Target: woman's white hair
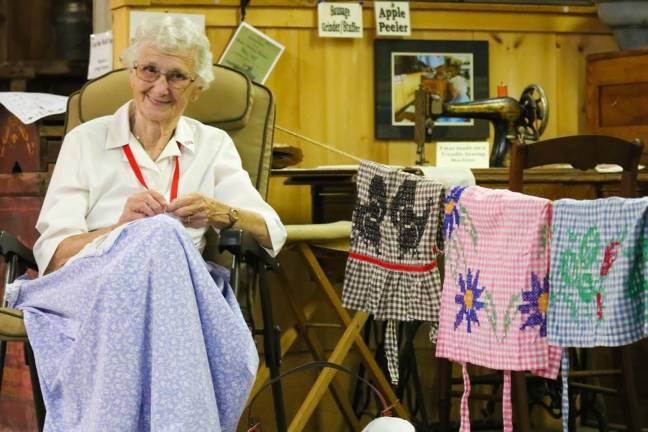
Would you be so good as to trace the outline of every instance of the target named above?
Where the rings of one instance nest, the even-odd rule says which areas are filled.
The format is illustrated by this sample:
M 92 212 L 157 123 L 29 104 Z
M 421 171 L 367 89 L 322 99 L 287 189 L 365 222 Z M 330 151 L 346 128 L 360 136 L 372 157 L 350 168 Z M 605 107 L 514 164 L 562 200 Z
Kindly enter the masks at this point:
M 209 41 L 202 29 L 187 17 L 172 15 L 163 15 L 165 16 L 146 19 L 137 27 L 135 36 L 130 45 L 122 54 L 121 62 L 130 69 L 137 60 L 140 50 L 144 46 L 151 46 L 165 54 L 186 56 L 193 57 L 194 70 L 198 87 L 205 90 L 214 78 L 212 63 L 212 55 Z
M 456 89 L 456 90 L 459 94 L 463 95 L 467 95 L 468 88 L 468 84 L 466 79 L 462 76 L 461 75 L 457 75 L 447 81 Z

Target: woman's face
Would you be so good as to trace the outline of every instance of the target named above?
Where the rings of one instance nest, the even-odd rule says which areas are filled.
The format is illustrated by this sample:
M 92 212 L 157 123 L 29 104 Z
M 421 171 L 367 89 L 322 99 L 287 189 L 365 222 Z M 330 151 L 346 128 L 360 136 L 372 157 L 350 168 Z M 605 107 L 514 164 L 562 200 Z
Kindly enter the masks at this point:
M 185 76 L 194 79 L 193 61 L 191 57 L 164 54 L 151 45 L 141 47 L 136 64 L 138 68 L 150 71 L 160 70 L 161 74 L 155 81 L 149 82 L 139 77 L 135 68 L 131 68 L 129 81 L 133 92 L 135 111 L 145 120 L 158 123 L 173 123 L 182 115 L 190 100 L 197 99 L 199 90 L 195 82 L 188 81 L 186 87 L 181 84 L 179 88 L 168 81 L 168 76 L 177 77 Z

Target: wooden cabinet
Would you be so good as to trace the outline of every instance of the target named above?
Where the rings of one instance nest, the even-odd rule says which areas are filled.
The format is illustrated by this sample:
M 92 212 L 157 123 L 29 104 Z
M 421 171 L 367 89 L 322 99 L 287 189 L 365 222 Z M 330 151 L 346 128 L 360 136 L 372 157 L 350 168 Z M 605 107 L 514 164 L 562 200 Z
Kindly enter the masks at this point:
M 588 55 L 587 60 L 586 85 L 587 90 L 586 103 L 587 129 L 589 133 L 610 135 L 628 139 L 641 138 L 645 144 L 644 154 L 642 158 L 642 164 L 648 162 L 648 155 L 646 143 L 648 142 L 648 72 L 648 50 L 633 50 Z

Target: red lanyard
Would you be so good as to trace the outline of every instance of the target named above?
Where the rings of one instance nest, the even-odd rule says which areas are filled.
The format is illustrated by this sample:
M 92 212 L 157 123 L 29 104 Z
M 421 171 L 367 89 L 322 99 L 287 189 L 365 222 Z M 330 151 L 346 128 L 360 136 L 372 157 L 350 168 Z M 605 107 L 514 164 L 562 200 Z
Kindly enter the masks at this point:
M 142 186 L 148 190 L 148 187 L 144 179 L 143 175 L 139 166 L 133 154 L 129 144 L 125 144 L 122 148 L 127 158 L 133 172 L 138 180 Z M 176 155 L 175 162 L 175 167 L 172 182 L 170 196 L 170 201 L 174 201 L 177 196 L 180 172 L 179 165 L 179 159 Z M 180 146 L 179 142 L 177 146 Z

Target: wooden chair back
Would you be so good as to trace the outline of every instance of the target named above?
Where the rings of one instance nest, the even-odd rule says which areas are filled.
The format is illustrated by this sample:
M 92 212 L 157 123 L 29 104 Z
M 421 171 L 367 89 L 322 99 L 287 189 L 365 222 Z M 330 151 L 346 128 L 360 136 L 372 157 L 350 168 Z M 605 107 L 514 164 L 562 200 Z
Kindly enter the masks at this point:
M 576 135 L 523 144 L 514 141 L 511 152 L 511 163 L 509 171 L 509 189 L 518 192 L 522 192 L 523 186 L 524 170 L 529 168 L 558 163 L 569 163 L 575 168 L 583 170 L 592 169 L 599 164 L 615 164 L 622 167 L 620 191 L 619 195 L 625 197 L 634 197 L 637 193 L 637 177 L 639 161 L 643 148 L 641 140 L 628 141 L 620 138 L 602 135 Z

